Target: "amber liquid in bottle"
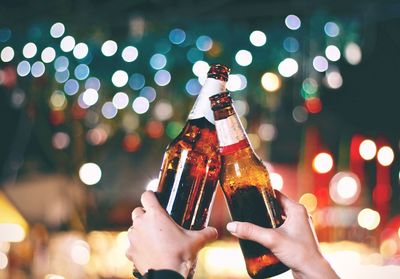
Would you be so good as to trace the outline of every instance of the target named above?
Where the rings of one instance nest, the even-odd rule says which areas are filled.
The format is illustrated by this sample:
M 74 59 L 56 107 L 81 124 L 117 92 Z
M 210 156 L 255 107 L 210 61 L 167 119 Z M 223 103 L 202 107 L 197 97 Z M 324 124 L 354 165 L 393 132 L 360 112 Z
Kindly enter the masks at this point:
M 232 219 L 236 221 L 249 222 L 267 228 L 277 228 L 284 222 L 282 216 L 282 210 L 280 205 L 277 201 L 270 182 L 268 171 L 263 163 L 254 152 L 247 138 L 246 134 L 234 109 L 229 93 L 221 93 L 210 98 L 214 115 L 220 149 L 221 159 L 221 166 L 220 181 L 229 209 Z M 277 275 L 290 269 L 282 263 L 272 254 L 270 250 L 255 242 L 246 240 L 239 239 L 240 246 L 245 259 L 247 271 L 252 278 L 263 278 Z
M 159 200 L 162 205 L 176 222 L 186 229 L 199 230 L 207 226 L 214 195 L 219 178 L 221 163 L 218 148 L 218 143 L 215 128 L 213 114 L 210 107 L 209 100 L 209 96 L 225 91 L 225 85 L 228 78 L 229 69 L 225 66 L 219 64 L 211 66 L 207 79 L 188 118 L 187 122 L 181 133 L 170 143 L 165 153 L 160 173 L 157 193 Z

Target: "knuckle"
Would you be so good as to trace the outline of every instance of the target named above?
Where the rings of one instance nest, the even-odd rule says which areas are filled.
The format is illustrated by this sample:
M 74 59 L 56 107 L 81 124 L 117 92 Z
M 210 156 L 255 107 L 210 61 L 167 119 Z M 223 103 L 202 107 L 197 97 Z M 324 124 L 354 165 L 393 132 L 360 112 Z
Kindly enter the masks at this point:
M 307 216 L 308 218 L 308 212 L 304 205 L 300 204 L 299 204 L 297 208 L 297 210 L 299 213 L 300 214 L 304 216 Z

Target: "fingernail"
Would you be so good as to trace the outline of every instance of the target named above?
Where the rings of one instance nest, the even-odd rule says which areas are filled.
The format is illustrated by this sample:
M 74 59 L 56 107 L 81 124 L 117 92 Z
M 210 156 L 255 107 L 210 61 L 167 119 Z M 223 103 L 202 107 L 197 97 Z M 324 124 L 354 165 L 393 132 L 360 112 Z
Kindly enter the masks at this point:
M 233 233 L 236 232 L 237 226 L 238 225 L 234 222 L 229 222 L 231 223 L 228 223 L 226 227 L 228 231 Z

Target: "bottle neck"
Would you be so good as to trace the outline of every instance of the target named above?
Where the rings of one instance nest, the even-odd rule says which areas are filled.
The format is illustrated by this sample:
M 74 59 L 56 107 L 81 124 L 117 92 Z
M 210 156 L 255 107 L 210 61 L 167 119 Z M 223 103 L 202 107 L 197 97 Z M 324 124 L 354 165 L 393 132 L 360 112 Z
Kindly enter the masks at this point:
M 234 109 L 232 105 L 218 110 L 214 112 L 216 130 L 220 149 L 220 155 L 227 155 L 235 152 L 236 151 L 250 146 L 249 139 L 248 141 L 247 135 L 241 123 L 239 118 Z
M 191 111 L 188 117 L 189 120 L 201 118 L 206 118 L 210 123 L 215 124 L 213 113 L 211 109 L 209 98 L 213 95 L 226 91 L 226 82 L 222 80 L 218 80 L 213 78 L 207 78 L 204 85 L 201 90 Z

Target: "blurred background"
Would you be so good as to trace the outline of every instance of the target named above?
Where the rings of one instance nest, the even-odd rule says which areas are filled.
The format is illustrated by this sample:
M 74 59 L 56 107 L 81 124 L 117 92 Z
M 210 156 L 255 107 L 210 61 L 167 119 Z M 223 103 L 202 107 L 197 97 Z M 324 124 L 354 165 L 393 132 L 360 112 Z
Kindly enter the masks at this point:
M 268 165 L 273 186 L 305 205 L 312 216 L 323 253 L 342 278 L 400 278 L 400 124 L 400 93 L 398 87 L 400 36 L 400 2 L 371 0 L 357 1 L 254 1 L 227 0 L 223 1 L 57 0 L 1 0 L 0 9 L 0 279 L 41 278 L 52 279 L 75 278 L 131 278 L 131 265 L 124 256 L 128 244 L 125 231 L 130 226 L 132 209 L 139 204 L 140 193 L 155 186 L 165 146 L 181 131 L 211 63 L 222 63 L 232 67 L 228 88 L 233 94 L 236 107 L 255 150 Z M 222 193 L 218 190 L 210 223 L 219 229 L 220 239 L 203 250 L 200 254 L 196 278 L 248 278 L 238 244 L 224 229 L 230 219 Z M 276 278 L 292 278 L 289 272 Z

